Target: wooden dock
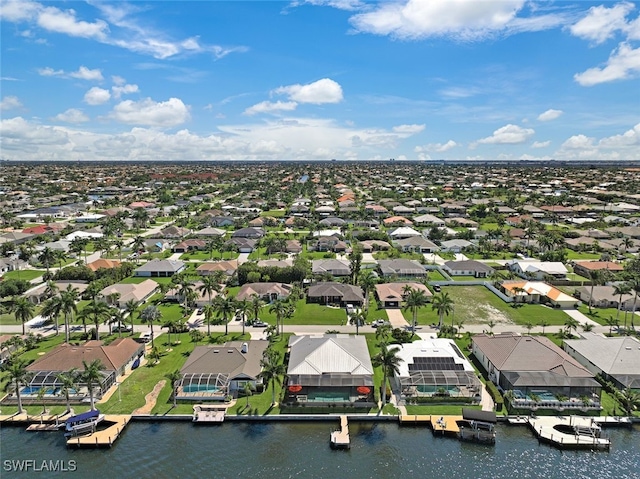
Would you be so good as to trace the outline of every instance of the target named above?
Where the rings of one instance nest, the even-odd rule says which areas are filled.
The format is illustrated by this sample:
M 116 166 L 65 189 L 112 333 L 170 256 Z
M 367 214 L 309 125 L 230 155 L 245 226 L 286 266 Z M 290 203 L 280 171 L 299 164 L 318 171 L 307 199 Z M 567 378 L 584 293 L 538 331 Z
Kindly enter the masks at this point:
M 104 421 L 113 423 L 112 425 L 104 429 L 99 430 L 89 434 L 68 438 L 66 443 L 68 447 L 110 447 L 118 438 L 131 419 L 131 415 L 106 415 Z
M 591 418 L 578 416 L 563 417 L 555 416 L 544 416 L 529 419 L 529 424 L 539 441 L 546 442 L 560 448 L 567 448 L 606 449 L 610 449 L 610 439 L 600 436 L 600 428 Z
M 332 431 L 330 435 L 330 444 L 332 448 L 342 449 L 346 449 L 350 448 L 350 440 L 348 424 L 348 419 L 346 415 L 340 415 L 340 429 Z
M 65 424 L 64 421 L 58 424 L 52 423 L 42 423 L 32 424 L 28 426 L 26 430 L 32 432 L 53 431 L 57 431 L 64 427 Z
M 431 415 L 400 415 L 399 418 L 400 424 L 405 425 L 429 425 L 431 421 Z
M 604 427 L 611 426 L 615 427 L 618 426 L 622 426 L 631 427 L 633 423 L 630 417 L 622 416 L 600 416 L 596 417 L 592 417 L 593 421 L 601 426 L 606 426 Z
M 427 425 L 435 432 L 439 432 L 443 434 L 457 434 L 460 430 L 457 422 L 462 420 L 464 416 L 458 415 L 443 416 L 439 415 L 400 415 L 399 420 L 401 425 Z

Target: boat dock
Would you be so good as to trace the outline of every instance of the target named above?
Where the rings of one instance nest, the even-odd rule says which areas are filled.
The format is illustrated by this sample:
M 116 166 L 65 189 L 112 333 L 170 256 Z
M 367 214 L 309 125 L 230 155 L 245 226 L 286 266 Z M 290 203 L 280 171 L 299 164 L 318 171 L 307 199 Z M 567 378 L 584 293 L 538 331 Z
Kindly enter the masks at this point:
M 193 406 L 194 411 L 192 421 L 195 423 L 216 423 L 220 424 L 223 423 L 226 413 L 226 408 L 215 405 L 199 404 Z
M 350 448 L 350 440 L 348 424 L 348 419 L 346 415 L 340 415 L 340 429 L 332 431 L 330 435 L 330 444 L 332 448 L 342 449 L 346 449 Z
M 462 421 L 463 416 L 459 415 L 452 416 L 430 415 L 400 415 L 399 420 L 401 425 L 428 425 L 435 432 L 439 432 L 442 434 L 455 434 L 459 433 L 460 429 L 458 425 L 458 421 Z
M 66 443 L 68 447 L 110 447 L 118 438 L 131 419 L 131 415 L 106 415 L 104 421 L 113 424 L 106 428 L 98 430 L 89 434 L 78 436 L 68 438 Z
M 618 416 L 600 416 L 596 417 L 592 417 L 593 421 L 601 426 L 610 427 L 622 426 L 631 427 L 633 423 L 630 417 Z
M 528 422 L 530 427 L 539 441 L 549 443 L 557 447 L 564 448 L 610 449 L 610 440 L 606 437 L 602 437 L 600 427 L 593 419 L 588 417 L 572 416 L 567 417 L 561 416 L 542 416 L 544 417 L 529 418 Z

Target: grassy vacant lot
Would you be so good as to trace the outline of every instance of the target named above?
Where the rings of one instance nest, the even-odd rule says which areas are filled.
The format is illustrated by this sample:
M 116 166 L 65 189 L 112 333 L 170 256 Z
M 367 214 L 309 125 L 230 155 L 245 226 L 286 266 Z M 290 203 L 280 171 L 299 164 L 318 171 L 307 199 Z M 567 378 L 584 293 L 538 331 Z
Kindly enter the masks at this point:
M 600 259 L 601 253 L 580 252 L 569 249 L 567 249 L 567 260 L 589 260 Z
M 270 210 L 262 211 L 259 216 L 268 217 L 281 218 L 285 216 L 286 210 L 282 209 L 276 209 L 274 210 Z
M 483 286 L 449 286 L 443 288 L 443 291 L 448 292 L 454 303 L 454 315 L 445 316 L 444 322 L 449 324 L 453 321 L 463 320 L 467 324 L 487 323 L 492 320 L 497 323 L 511 322 L 521 325 L 525 325 L 529 322 L 538 326 L 543 319 L 550 325 L 563 325 L 568 316 L 562 311 L 539 305 L 533 305 L 525 304 L 515 308 L 504 302 L 490 291 Z M 431 304 L 420 310 L 418 314 L 418 324 L 424 325 L 437 323 L 438 319 L 436 312 L 431 309 Z M 412 314 L 408 311 L 403 311 L 405 318 L 410 322 Z
M 294 316 L 290 319 L 285 319 L 285 325 L 332 325 L 336 326 L 344 324 L 347 318 L 345 309 L 341 308 L 331 308 L 323 305 L 312 303 L 307 303 L 305 298 L 296 302 L 296 310 Z M 276 320 L 275 315 L 269 312 L 269 306 L 264 306 L 260 314 L 260 319 L 271 324 L 275 324 Z
M 27 269 L 29 270 L 16 270 L 5 273 L 2 277 L 7 280 L 10 279 L 19 279 L 29 281 L 40 277 L 47 271 L 43 270 Z

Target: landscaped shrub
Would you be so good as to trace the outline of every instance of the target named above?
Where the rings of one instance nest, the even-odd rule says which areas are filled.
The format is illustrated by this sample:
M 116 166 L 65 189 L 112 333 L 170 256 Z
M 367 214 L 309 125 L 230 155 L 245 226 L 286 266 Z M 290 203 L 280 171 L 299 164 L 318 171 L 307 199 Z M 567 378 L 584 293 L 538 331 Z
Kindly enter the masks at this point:
M 487 380 L 486 385 L 487 391 L 492 398 L 495 404 L 495 411 L 501 411 L 504 404 L 504 400 L 501 394 L 495 385 L 491 382 Z

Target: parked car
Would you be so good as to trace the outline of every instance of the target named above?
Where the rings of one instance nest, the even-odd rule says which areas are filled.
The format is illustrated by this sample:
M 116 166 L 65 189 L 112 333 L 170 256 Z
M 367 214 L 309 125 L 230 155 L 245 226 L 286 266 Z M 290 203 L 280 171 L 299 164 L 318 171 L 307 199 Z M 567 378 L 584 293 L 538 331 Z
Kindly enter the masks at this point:
M 150 342 L 153 336 L 152 333 L 147 331 L 140 334 L 139 341 L 146 343 Z
M 372 321 L 371 326 L 374 328 L 376 328 L 380 326 L 386 325 L 390 326 L 390 322 L 382 319 L 380 319 Z
M 258 320 L 259 321 L 254 321 L 252 325 L 255 327 L 267 327 L 268 325 L 268 323 Z
M 441 286 L 439 285 L 434 285 L 433 288 L 434 291 L 437 292 L 441 292 Z
M 200 308 L 197 310 L 197 314 L 200 315 L 204 314 L 204 308 Z
M 120 327 L 116 326 L 113 329 L 112 327 L 112 332 L 116 332 L 128 333 L 133 331 L 132 327 L 131 326 L 123 325 L 118 326 Z

